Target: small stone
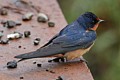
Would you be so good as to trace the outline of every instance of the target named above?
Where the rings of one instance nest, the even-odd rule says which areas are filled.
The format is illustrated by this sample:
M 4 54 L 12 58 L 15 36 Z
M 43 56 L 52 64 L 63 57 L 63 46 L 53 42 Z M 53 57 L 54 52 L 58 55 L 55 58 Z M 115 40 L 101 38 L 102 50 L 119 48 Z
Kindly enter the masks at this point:
M 34 45 L 38 45 L 40 41 L 40 38 L 36 38 L 34 41 Z
M 20 77 L 20 79 L 24 79 L 24 77 Z
M 8 14 L 7 10 L 3 9 L 1 9 L 0 12 L 1 15 L 7 15 Z
M 49 71 L 47 68 L 46 71 Z
M 3 32 L 1 30 L 0 33 L 0 38 L 3 36 Z
M 0 40 L 0 44 L 8 44 L 9 40 L 7 39 L 5 40 Z
M 23 15 L 22 19 L 23 21 L 27 21 L 31 20 L 34 14 L 31 12 L 26 14 L 24 15 Z
M 17 62 L 14 60 L 7 63 L 7 68 L 17 68 Z
M 20 26 L 18 25 L 22 25 L 22 23 L 18 21 L 17 20 L 16 25 Z
M 48 26 L 50 27 L 54 27 L 55 25 L 55 23 L 53 22 L 48 22 Z
M 36 64 L 35 60 L 34 62 L 33 60 L 33 64 Z
M 49 64 L 50 63 L 54 60 L 48 60 Z
M 43 22 L 44 23 L 48 21 L 48 16 L 47 15 L 43 13 L 39 13 L 38 16 L 37 21 L 39 22 Z
M 41 64 L 37 64 L 37 67 L 41 67 Z
M 25 31 L 24 34 L 25 37 L 29 37 L 31 34 L 31 32 L 29 31 Z
M 57 76 L 59 77 L 55 80 L 63 80 L 63 79 L 61 76 Z
M 50 73 L 55 73 L 55 72 L 51 70 Z
M 16 26 L 16 22 L 15 22 L 11 20 L 7 21 L 4 25 L 4 27 L 10 28 L 14 28 Z
M 7 35 L 7 39 L 15 39 L 22 38 L 23 34 L 22 34 L 18 32 L 14 32 L 13 34 L 9 34 Z

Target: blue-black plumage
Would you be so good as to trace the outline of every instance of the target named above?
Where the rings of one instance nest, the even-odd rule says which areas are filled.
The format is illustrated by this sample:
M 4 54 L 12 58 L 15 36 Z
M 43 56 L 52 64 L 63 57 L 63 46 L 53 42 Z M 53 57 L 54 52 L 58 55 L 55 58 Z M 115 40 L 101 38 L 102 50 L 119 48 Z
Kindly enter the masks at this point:
M 43 46 L 37 50 L 32 52 L 27 53 L 16 56 L 14 57 L 16 58 L 25 59 L 38 58 L 51 56 L 59 54 L 63 54 L 63 57 L 71 59 L 75 59 L 74 58 L 82 56 L 82 55 L 88 51 L 88 47 L 89 49 L 93 44 L 95 40 L 97 35 L 96 34 L 96 30 L 100 22 L 104 21 L 100 19 L 97 16 L 91 12 L 87 12 L 82 15 L 76 20 L 70 24 L 68 25 L 64 28 L 55 36 L 47 43 Z M 78 53 L 74 53 L 74 51 L 76 52 Z M 72 51 L 72 55 L 71 53 Z

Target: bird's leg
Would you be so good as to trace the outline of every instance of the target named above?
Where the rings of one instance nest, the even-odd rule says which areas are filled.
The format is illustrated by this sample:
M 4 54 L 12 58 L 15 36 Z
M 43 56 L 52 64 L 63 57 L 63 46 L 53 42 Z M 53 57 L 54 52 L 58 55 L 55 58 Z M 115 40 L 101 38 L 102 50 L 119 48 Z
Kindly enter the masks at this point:
M 47 61 L 50 62 L 66 62 L 67 61 L 66 58 L 62 57 L 57 57 L 57 58 Z
M 81 62 L 89 63 L 88 62 L 87 60 L 82 57 L 84 56 L 81 56 L 80 59 Z

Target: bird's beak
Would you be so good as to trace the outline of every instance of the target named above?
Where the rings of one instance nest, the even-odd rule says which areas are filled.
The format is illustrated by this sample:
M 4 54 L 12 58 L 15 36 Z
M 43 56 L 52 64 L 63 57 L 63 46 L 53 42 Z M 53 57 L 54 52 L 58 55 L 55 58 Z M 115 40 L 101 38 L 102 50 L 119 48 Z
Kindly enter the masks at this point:
M 99 23 L 102 22 L 104 22 L 104 20 L 100 19 L 99 18 Z

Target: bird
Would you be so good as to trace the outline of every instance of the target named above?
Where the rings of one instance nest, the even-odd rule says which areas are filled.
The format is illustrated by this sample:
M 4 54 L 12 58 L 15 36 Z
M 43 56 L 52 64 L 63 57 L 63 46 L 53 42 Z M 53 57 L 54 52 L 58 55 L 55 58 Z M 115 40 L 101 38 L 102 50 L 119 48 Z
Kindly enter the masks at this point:
M 85 13 L 79 16 L 76 20 L 69 24 L 65 27 L 57 34 L 52 38 L 44 45 L 38 49 L 34 51 L 18 55 L 13 58 L 17 58 L 20 59 L 19 62 L 25 60 L 35 58 L 39 58 L 55 56 L 57 58 L 55 58 L 49 61 L 52 62 L 50 61 L 58 62 L 62 61 L 63 62 L 71 60 L 78 58 L 81 58 L 82 61 L 86 61 L 85 60 L 82 56 L 89 51 L 94 44 L 97 37 L 96 31 L 100 23 L 104 21 L 104 20 L 101 19 L 94 14 L 95 13 L 89 12 L 85 12 Z

